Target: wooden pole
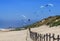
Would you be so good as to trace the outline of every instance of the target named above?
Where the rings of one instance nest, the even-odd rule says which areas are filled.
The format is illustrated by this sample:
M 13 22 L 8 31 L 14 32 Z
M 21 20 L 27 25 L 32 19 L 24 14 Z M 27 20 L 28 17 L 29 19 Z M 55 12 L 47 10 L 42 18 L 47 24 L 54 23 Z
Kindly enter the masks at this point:
M 53 41 L 55 40 L 55 36 L 54 38 L 55 34 L 53 34 Z
M 49 41 L 51 41 L 51 33 L 49 33 Z
M 59 41 L 60 39 L 58 34 L 57 39 L 57 41 Z
M 46 34 L 46 41 L 48 41 L 48 34 Z
M 42 41 L 41 34 L 40 35 L 40 41 Z
M 31 28 L 27 28 L 29 29 L 30 32 L 31 30 Z
M 45 34 L 44 36 L 44 41 L 45 41 Z

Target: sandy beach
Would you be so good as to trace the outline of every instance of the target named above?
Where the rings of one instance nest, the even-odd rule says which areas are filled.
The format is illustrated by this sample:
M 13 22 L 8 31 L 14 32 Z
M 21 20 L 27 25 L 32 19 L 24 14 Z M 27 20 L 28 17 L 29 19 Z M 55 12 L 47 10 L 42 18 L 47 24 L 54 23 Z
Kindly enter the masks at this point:
M 22 30 L 20 31 L 16 31 L 4 32 L 0 32 L 0 41 L 32 41 L 29 37 L 29 33 L 28 30 Z M 51 28 L 49 28 L 49 26 L 44 25 L 42 26 L 41 26 L 37 28 L 31 28 L 31 31 L 44 34 L 47 33 L 54 33 L 57 34 L 55 35 L 60 34 L 60 26 Z M 27 40 L 26 39 L 27 37 Z
M 28 30 L 25 30 L 21 31 L 17 31 L 5 32 L 0 32 L 0 41 L 26 41 L 26 31 Z

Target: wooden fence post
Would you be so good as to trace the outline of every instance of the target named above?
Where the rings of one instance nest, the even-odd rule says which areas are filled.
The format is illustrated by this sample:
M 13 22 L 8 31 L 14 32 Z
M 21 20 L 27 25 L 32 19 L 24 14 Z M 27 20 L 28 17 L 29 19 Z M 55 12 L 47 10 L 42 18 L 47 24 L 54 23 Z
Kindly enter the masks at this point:
M 55 40 L 55 36 L 54 38 L 55 34 L 53 34 L 52 39 L 53 37 L 53 41 Z
M 46 41 L 48 41 L 48 34 L 46 34 Z
M 48 33 L 50 34 L 47 33 L 43 35 L 44 34 L 39 34 L 35 32 L 32 32 L 29 28 L 30 34 L 30 38 L 34 41 L 51 41 L 51 39 L 52 37 L 53 40 L 52 41 L 56 41 L 55 40 L 59 41 L 60 39 L 59 35 L 58 34 L 56 39 L 55 37 L 55 34 L 53 33 L 54 34 Z
M 30 33 L 31 29 L 31 28 L 28 28 Z
M 36 32 L 35 35 L 35 41 L 37 41 L 37 37 L 38 37 Z
M 39 41 L 39 34 L 37 34 L 37 41 Z
M 41 37 L 42 41 L 45 41 L 45 35 L 42 34 Z
M 49 41 L 51 41 L 51 33 L 49 33 Z
M 40 33 L 40 41 L 42 41 L 42 37 L 41 39 L 42 35 Z
M 57 39 L 57 41 L 59 41 L 60 39 L 58 34 Z
M 33 33 L 33 41 L 37 40 L 35 38 L 35 33 Z
M 45 41 L 45 34 L 44 36 L 44 41 Z

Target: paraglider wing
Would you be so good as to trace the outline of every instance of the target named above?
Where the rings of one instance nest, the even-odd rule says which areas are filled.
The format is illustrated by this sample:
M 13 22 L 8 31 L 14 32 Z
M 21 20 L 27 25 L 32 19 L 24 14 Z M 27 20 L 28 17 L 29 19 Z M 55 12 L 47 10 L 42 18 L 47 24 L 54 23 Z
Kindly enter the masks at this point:
M 40 5 L 40 8 L 44 8 L 43 4 L 41 7 Z
M 50 3 L 51 4 L 47 4 L 52 7 L 54 6 L 54 5 Z
M 21 16 L 25 19 L 28 18 L 24 15 Z
M 54 5 L 50 3 L 44 6 L 50 10 L 48 11 L 51 12 L 51 9 L 48 8 L 50 7 L 50 8 L 54 6 Z

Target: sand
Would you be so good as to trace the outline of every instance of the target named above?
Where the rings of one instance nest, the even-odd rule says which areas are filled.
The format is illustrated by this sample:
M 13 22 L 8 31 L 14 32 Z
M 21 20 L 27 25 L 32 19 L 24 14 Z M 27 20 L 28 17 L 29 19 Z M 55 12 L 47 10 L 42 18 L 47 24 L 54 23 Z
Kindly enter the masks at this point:
M 16 31 L 4 32 L 0 32 L 0 41 L 33 41 L 29 38 L 29 34 L 28 30 L 22 30 L 20 31 Z M 57 34 L 55 35 L 60 34 L 60 26 L 51 28 L 49 28 L 49 26 L 44 25 L 39 27 L 33 28 L 31 28 L 31 31 L 36 32 L 40 34 L 41 32 L 42 34 L 49 33 L 53 33 Z M 27 39 L 26 40 L 26 38 L 27 38 Z
M 26 41 L 26 31 L 28 30 L 24 30 L 20 31 L 16 31 L 6 32 L 0 32 L 0 41 Z
M 55 27 L 57 26 L 53 27 L 51 27 L 44 25 L 39 27 L 33 28 L 32 27 L 31 31 L 36 32 L 40 34 L 40 33 L 43 34 L 49 33 L 53 34 L 53 33 L 57 35 L 60 34 L 60 26 Z

